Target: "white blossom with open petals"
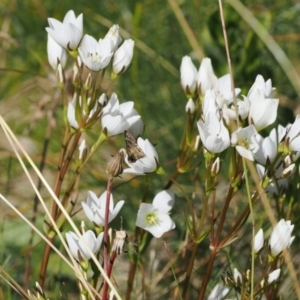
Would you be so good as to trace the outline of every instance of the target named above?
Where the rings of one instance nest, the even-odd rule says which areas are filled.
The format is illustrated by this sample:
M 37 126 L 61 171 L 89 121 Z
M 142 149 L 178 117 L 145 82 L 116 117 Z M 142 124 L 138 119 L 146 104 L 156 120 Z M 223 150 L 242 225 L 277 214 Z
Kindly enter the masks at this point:
M 142 133 L 143 129 L 143 125 L 141 122 L 141 118 L 133 107 L 134 105 L 133 101 L 124 102 L 120 105 L 117 95 L 114 92 L 111 97 L 106 106 L 102 109 L 101 120 L 102 128 L 107 130 L 107 136 L 112 136 L 117 135 L 124 132 L 124 131 L 134 127 L 136 136 Z M 141 130 L 141 132 L 137 131 Z
M 159 165 L 158 164 L 159 160 L 157 152 L 155 148 L 148 139 L 143 140 L 140 136 L 137 140 L 137 145 L 141 148 L 145 155 L 145 157 L 139 159 L 135 162 L 134 163 L 130 163 L 127 158 L 128 157 L 125 158 L 126 162 L 130 168 L 124 169 L 123 172 L 124 173 L 132 174 L 137 175 L 143 175 L 148 174 L 154 172 L 158 169 Z
M 230 140 L 229 133 L 227 129 L 224 125 L 222 121 L 218 119 L 214 113 L 210 112 L 207 117 L 205 123 L 201 121 L 197 122 L 197 124 L 201 140 L 204 146 L 209 152 L 214 153 L 219 153 L 227 149 L 230 145 Z
M 175 224 L 170 217 L 169 213 L 173 206 L 175 201 L 175 196 L 173 191 L 169 190 L 165 190 L 158 193 L 153 200 L 152 204 L 145 203 L 141 203 L 138 213 L 136 222 L 136 226 L 144 229 L 145 230 L 150 232 L 154 237 L 159 238 L 165 233 L 175 228 Z
M 250 108 L 250 102 L 248 98 L 247 97 L 243 97 L 243 100 L 237 100 L 237 112 L 240 119 L 244 120 L 248 117 Z M 237 118 L 235 106 L 236 105 L 232 104 L 227 107 L 223 107 L 223 114 L 227 124 L 230 124 L 229 119 L 236 120 L 237 120 Z
M 282 218 L 278 223 L 273 229 L 273 230 L 269 239 L 269 245 L 271 253 L 272 256 L 275 257 L 281 253 L 282 251 L 290 246 L 295 237 L 291 236 L 294 226 L 295 225 L 292 225 L 290 220 L 286 221 Z
M 59 63 L 61 64 L 62 68 L 64 68 L 66 64 L 67 60 L 67 53 L 65 49 L 63 48 L 48 34 L 47 47 L 48 61 L 52 68 L 55 70 L 57 69 Z
M 196 89 L 197 85 L 196 78 L 197 74 L 197 70 L 189 56 L 184 56 L 182 59 L 180 68 L 181 84 L 181 85 L 183 89 L 186 94 L 187 95 L 191 97 L 194 93 Z
M 249 124 L 253 124 L 258 131 L 264 129 L 275 121 L 277 117 L 277 110 L 279 102 L 279 99 L 277 99 L 265 98 L 264 94 L 263 94 L 258 90 L 256 90 L 256 91 L 253 95 L 252 99 L 250 101 L 250 105 L 249 116 L 248 118 Z
M 105 216 L 106 204 L 106 200 L 107 192 L 106 191 L 98 198 L 94 192 L 90 191 L 89 190 L 88 195 L 87 202 L 83 202 L 81 203 L 84 211 L 88 219 L 93 223 L 99 227 L 100 227 L 104 226 Z M 125 202 L 124 200 L 119 201 L 116 205 L 115 207 L 114 205 L 113 196 L 111 193 L 110 197 L 109 206 L 109 215 L 108 222 L 111 222 L 118 214 Z
M 253 161 L 254 157 L 253 152 L 256 152 L 259 146 L 254 136 L 258 133 L 257 132 L 254 126 L 250 124 L 250 126 L 243 128 L 239 128 L 234 132 L 232 134 L 231 140 L 231 144 L 236 147 L 236 149 L 241 156 L 248 159 L 249 160 Z
M 220 107 L 222 107 L 219 99 L 220 99 L 221 96 L 223 100 L 225 105 L 229 105 L 233 100 L 233 96 L 232 91 L 230 74 L 226 74 L 219 78 L 218 79 L 217 86 L 216 84 L 215 89 L 219 95 L 217 98 L 217 101 Z M 235 88 L 235 96 L 237 97 L 239 94 L 241 90 L 240 88 Z
M 283 126 L 279 125 L 277 128 L 273 128 L 270 133 L 268 137 L 264 138 L 262 136 L 258 134 L 254 135 L 254 138 L 259 146 L 253 153 L 255 159 L 258 163 L 262 165 L 266 165 L 267 162 L 272 163 L 277 155 L 278 151 L 278 146 L 281 141 L 285 135 L 286 134 L 286 130 Z
M 260 93 L 261 94 L 265 96 L 265 98 L 272 98 L 273 94 L 273 90 L 276 89 L 272 87 L 272 83 L 271 79 L 268 79 L 266 82 L 263 77 L 263 76 L 259 74 L 256 78 L 254 83 L 250 89 L 247 96 L 251 101 L 255 96 L 256 92 L 259 91 Z
M 134 46 L 134 42 L 132 39 L 128 39 L 124 41 L 124 42 L 116 51 L 114 55 L 112 65 L 113 73 L 116 75 L 120 75 L 126 71 L 129 67 L 131 63 L 133 56 Z
M 265 166 L 267 162 L 273 162 L 277 154 L 276 132 L 276 129 L 273 129 L 269 137 L 263 138 L 261 135 L 257 134 L 254 137 L 254 138 L 259 146 L 253 154 L 256 161 L 261 164 Z
M 300 115 L 297 115 L 297 116 L 293 124 L 288 126 L 287 127 L 287 134 L 285 138 L 286 142 L 287 140 L 289 150 L 292 151 L 300 151 Z
M 66 233 L 66 237 L 67 241 L 70 251 L 74 258 L 78 261 L 88 261 L 91 257 L 91 256 L 87 248 L 88 247 L 93 254 L 96 254 L 99 250 L 101 246 L 103 238 L 103 232 L 98 235 L 97 239 L 93 231 L 89 230 L 82 235 L 82 239 L 86 242 L 85 243 L 80 239 L 76 233 L 72 232 L 71 231 Z
M 93 71 L 99 71 L 105 68 L 109 63 L 113 54 L 112 48 L 112 44 L 110 39 L 101 39 L 97 42 L 92 36 L 86 34 L 83 39 L 79 48 L 78 49 L 81 59 L 84 65 L 89 69 Z
M 68 50 L 72 51 L 77 49 L 79 45 L 83 35 L 83 15 L 81 14 L 76 18 L 74 11 L 70 10 L 65 16 L 63 22 L 61 22 L 53 18 L 48 18 L 48 22 L 50 27 L 47 27 L 46 30 L 51 37 L 62 47 Z

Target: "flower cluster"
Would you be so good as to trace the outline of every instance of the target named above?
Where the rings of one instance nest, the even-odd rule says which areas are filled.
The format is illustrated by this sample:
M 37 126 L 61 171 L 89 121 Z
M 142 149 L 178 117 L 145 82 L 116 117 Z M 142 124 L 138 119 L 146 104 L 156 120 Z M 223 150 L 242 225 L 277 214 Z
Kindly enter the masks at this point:
M 238 88 L 232 93 L 231 83 L 229 73 L 218 79 L 214 73 L 210 58 L 203 58 L 198 73 L 189 56 L 185 56 L 182 60 L 181 67 L 181 84 L 186 94 L 189 98 L 186 108 L 187 113 L 195 112 L 195 102 L 200 98 L 200 119 L 197 123 L 200 138 L 205 151 L 211 154 L 209 158 L 219 156 L 231 146 L 235 148 L 239 155 L 256 163 L 258 173 L 264 183 L 267 192 L 274 194 L 280 194 L 287 186 L 287 178 L 294 173 L 294 164 L 300 155 L 300 145 L 299 141 L 300 127 L 299 115 L 293 124 L 288 124 L 285 128 L 281 125 L 271 130 L 270 134 L 265 137 L 257 133 L 276 121 L 279 100 L 273 97 L 274 91 L 271 80 L 266 80 L 259 74 L 246 95 L 239 97 L 240 89 Z M 233 121 L 239 120 L 239 128 L 232 127 Z
M 268 253 L 269 259 L 267 260 L 266 269 L 265 273 L 260 280 L 260 284 L 261 288 L 266 288 L 271 285 L 276 283 L 279 279 L 281 272 L 282 252 L 288 248 L 294 240 L 294 236 L 292 236 L 292 232 L 294 227 L 289 220 L 287 221 L 281 219 L 273 229 L 271 233 L 269 238 L 268 243 L 265 243 L 264 238 L 264 234 L 262 229 L 259 230 L 255 236 L 253 241 L 252 248 L 254 252 L 256 258 L 258 255 L 262 256 L 262 251 L 266 244 L 268 244 Z M 229 283 L 233 283 L 233 285 L 239 289 L 248 285 L 249 278 L 249 274 L 243 274 L 235 267 L 233 271 L 233 276 L 228 275 L 225 279 L 225 282 Z M 265 261 L 261 257 L 260 262 Z
M 106 71 L 110 69 L 112 82 L 130 67 L 134 49 L 134 40 L 128 39 L 122 43 L 118 25 L 113 25 L 104 37 L 97 39 L 87 34 L 83 35 L 83 15 L 76 16 L 74 11 L 70 10 L 61 22 L 53 18 L 48 19 L 49 25 L 46 29 L 48 36 L 47 50 L 49 63 L 56 72 L 58 79 L 58 85 L 63 91 L 66 81 L 66 75 L 64 70 L 66 66 L 68 53 L 73 59 L 73 73 L 71 77 L 75 92 L 69 102 L 65 103 L 65 119 L 71 134 L 76 134 L 79 141 L 81 133 L 92 128 L 97 121 L 101 124 L 102 130 L 97 142 L 91 147 L 93 151 L 106 139 L 128 131 L 133 140 L 126 146 L 127 150 L 120 149 L 117 157 L 106 165 L 106 169 L 109 179 L 119 176 L 123 173 L 138 175 L 144 175 L 157 171 L 159 167 L 159 158 L 156 150 L 149 140 L 140 137 L 144 130 L 144 125 L 139 114 L 135 109 L 133 100 L 121 103 L 116 93 L 111 92 L 111 85 L 105 92 L 101 93 L 102 83 Z M 103 240 L 107 245 L 108 231 L 108 225 L 119 213 L 125 202 L 123 199 L 114 206 L 112 191 L 108 190 L 99 197 L 92 191 L 88 192 L 87 201 L 81 203 L 84 212 L 98 234 L 97 237 L 93 231 L 84 229 L 81 237 L 72 231 L 65 234 L 72 255 L 85 269 L 92 253 L 96 254 L 99 250 Z M 154 199 L 153 204 L 142 203 L 138 213 L 136 225 L 150 232 L 156 237 L 161 237 L 166 232 L 174 228 L 175 224 L 168 215 L 174 203 L 174 194 L 169 190 L 159 193 Z M 86 142 L 83 138 L 79 148 L 79 165 L 84 163 L 88 155 Z M 141 157 L 134 158 L 136 148 L 142 153 Z M 129 157 L 128 150 L 133 153 Z M 106 96 L 110 93 L 110 99 Z M 124 166 L 126 161 L 128 168 Z M 128 239 L 122 239 L 124 243 Z
M 134 41 L 130 39 L 125 41 L 119 48 L 119 46 L 122 40 L 119 34 L 119 29 L 118 25 L 113 25 L 104 38 L 98 41 L 93 37 L 86 34 L 83 37 L 83 15 L 81 14 L 76 18 L 74 11 L 70 10 L 64 18 L 63 23 L 53 18 L 48 18 L 49 27 L 45 28 L 48 33 L 48 46 L 47 48 L 49 63 L 55 70 L 60 62 L 64 68 L 66 61 L 65 55 L 65 50 L 69 51 L 72 55 L 76 56 L 78 50 L 81 60 L 88 69 L 97 72 L 107 67 L 112 59 L 113 74 L 119 75 L 126 71 L 130 65 L 133 55 Z

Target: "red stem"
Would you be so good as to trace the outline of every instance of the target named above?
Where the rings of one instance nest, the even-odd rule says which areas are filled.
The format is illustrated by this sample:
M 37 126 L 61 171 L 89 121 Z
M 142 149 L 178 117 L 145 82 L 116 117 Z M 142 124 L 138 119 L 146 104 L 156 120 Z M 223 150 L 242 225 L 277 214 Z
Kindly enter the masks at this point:
M 104 260 L 104 270 L 108 278 L 111 272 L 111 269 L 109 273 L 108 262 L 108 230 L 109 214 L 109 210 L 110 198 L 112 189 L 113 177 L 108 178 L 107 189 L 106 201 L 105 212 L 104 231 L 104 254 L 103 252 Z M 105 280 L 104 287 L 102 297 L 103 300 L 107 300 L 108 285 L 106 281 Z M 107 285 L 107 286 L 105 289 L 105 285 Z

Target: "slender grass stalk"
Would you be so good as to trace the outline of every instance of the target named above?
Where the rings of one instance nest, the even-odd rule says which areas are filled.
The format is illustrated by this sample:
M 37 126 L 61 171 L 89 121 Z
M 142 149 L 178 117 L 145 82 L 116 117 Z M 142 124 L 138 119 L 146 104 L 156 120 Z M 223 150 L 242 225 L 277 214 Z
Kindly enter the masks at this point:
M 36 173 L 42 181 L 44 185 L 50 194 L 57 203 L 59 208 L 65 216 L 67 220 L 72 227 L 75 232 L 81 239 L 87 250 L 106 281 L 108 281 L 109 286 L 113 291 L 118 300 L 121 300 L 121 298 L 116 290 L 110 280 L 105 273 L 99 262 L 87 245 L 84 239 L 83 240 L 81 234 L 77 228 L 69 215 L 60 202 L 57 198 L 55 194 L 45 179 L 21 145 L 18 141 L 13 133 L 5 122 L 0 115 L 0 124 L 16 154 L 21 164 L 24 165 L 15 147 L 15 144 L 28 161 Z M 72 261 L 75 266 L 76 264 L 61 234 L 54 221 L 51 217 L 51 215 L 41 197 L 40 196 L 40 201 L 46 213 L 53 225 L 53 226 L 57 233 L 64 247 Z M 36 189 L 30 176 L 28 177 L 36 193 L 39 195 L 39 193 Z M 25 167 L 24 170 L 28 170 Z

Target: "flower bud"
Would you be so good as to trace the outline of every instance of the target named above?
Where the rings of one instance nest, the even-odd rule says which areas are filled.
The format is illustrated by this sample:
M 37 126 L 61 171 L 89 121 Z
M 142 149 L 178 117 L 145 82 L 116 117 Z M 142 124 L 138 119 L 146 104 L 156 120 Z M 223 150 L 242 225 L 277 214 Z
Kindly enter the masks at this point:
M 201 139 L 200 140 L 200 135 L 197 135 L 195 139 L 194 145 L 194 149 L 192 150 L 197 151 L 198 151 Z
M 80 84 L 80 76 L 79 69 L 76 63 L 74 63 L 73 68 L 73 83 L 75 87 L 78 87 Z
M 108 99 L 107 101 L 107 97 L 105 93 L 104 93 L 99 97 L 98 101 L 101 107 L 102 107 L 106 106 Z
M 187 103 L 185 109 L 187 114 L 194 114 L 196 107 L 193 100 L 190 98 Z
M 87 91 L 91 89 L 92 83 L 92 77 L 91 73 L 89 73 L 86 79 L 84 86 L 85 90 L 87 90 Z
M 132 39 L 128 39 L 124 41 L 124 42 L 116 51 L 114 55 L 113 60 L 112 67 L 114 75 L 120 75 L 126 71 L 129 67 L 131 63 L 133 55 L 134 46 L 134 42 Z
M 49 63 L 54 70 L 56 70 L 57 69 L 59 64 L 61 64 L 62 70 L 65 66 L 67 61 L 67 54 L 66 50 L 56 43 L 52 37 L 48 34 L 47 49 L 48 59 Z
M 119 33 L 119 26 L 117 25 L 113 25 L 109 30 L 105 37 L 105 38 L 109 38 L 111 41 L 112 46 L 112 50 L 114 53 L 117 49 L 122 40 L 122 39 Z
M 291 176 L 295 173 L 295 164 L 291 164 L 286 168 L 284 169 L 282 173 L 282 177 L 287 178 Z
M 275 270 L 269 274 L 268 275 L 268 282 L 269 284 L 277 280 L 278 280 L 279 277 L 281 272 L 281 269 L 277 269 Z
M 219 157 L 217 157 L 215 161 L 213 163 L 211 169 L 211 175 L 214 176 L 218 175 L 218 174 L 220 170 L 220 168 L 221 162 Z
M 282 218 L 274 228 L 271 234 L 269 241 L 269 245 L 271 253 L 271 255 L 273 258 L 277 256 L 285 249 L 290 246 L 290 245 L 294 239 L 291 235 L 294 227 L 295 226 L 291 224 L 291 221 L 286 221 Z
M 183 56 L 180 68 L 181 78 L 181 84 L 184 91 L 186 95 L 190 97 L 194 95 L 196 88 L 196 82 L 197 70 L 189 56 Z
M 204 58 L 201 63 L 199 70 L 197 74 L 197 84 L 199 91 L 199 95 L 200 93 L 203 95 L 205 94 L 207 90 L 210 90 L 215 88 L 217 84 L 218 80 L 214 73 L 210 58 Z
M 234 275 L 234 281 L 236 285 L 237 286 L 241 286 L 243 281 L 242 274 L 235 268 L 234 267 L 234 272 L 233 277 Z
M 262 249 L 264 245 L 264 240 L 263 231 L 261 228 L 257 233 L 254 238 L 253 249 L 255 254 L 256 254 Z
M 79 160 L 84 161 L 86 157 L 87 153 L 87 150 L 86 143 L 85 139 L 83 139 L 80 144 L 79 149 L 78 147 L 79 151 Z
M 57 67 L 56 74 L 57 79 L 58 83 L 58 87 L 61 89 L 63 89 L 65 85 L 65 78 L 64 73 L 62 67 L 63 66 L 59 63 Z

